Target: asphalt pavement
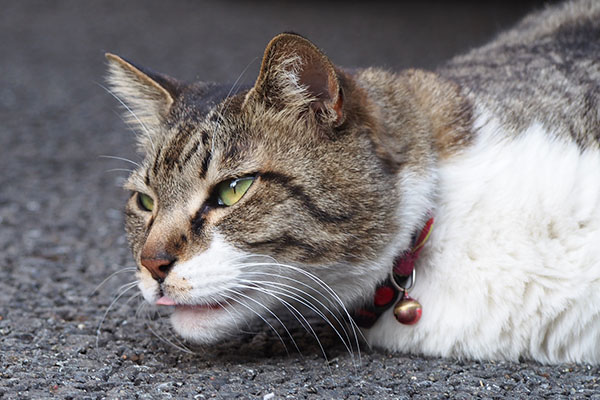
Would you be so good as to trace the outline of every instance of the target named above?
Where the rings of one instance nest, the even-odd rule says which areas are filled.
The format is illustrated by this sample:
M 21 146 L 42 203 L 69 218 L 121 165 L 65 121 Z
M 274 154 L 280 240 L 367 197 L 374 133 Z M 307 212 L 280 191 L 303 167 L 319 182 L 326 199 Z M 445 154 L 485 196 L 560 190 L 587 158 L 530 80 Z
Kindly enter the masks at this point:
M 398 355 L 364 347 L 358 367 L 327 325 L 312 320 L 326 354 L 322 354 L 318 341 L 291 319 L 286 323 L 301 352 L 296 351 L 290 339 L 278 340 L 285 331 L 274 322 L 276 333 L 263 323 L 247 327 L 245 332 L 215 346 L 195 347 L 178 341 L 163 317 L 148 316 L 135 289 L 126 291 L 134 265 L 125 240 L 122 209 L 127 195 L 120 187 L 130 164 L 102 155 L 140 160 L 134 149 L 134 136 L 121 119 L 118 104 L 103 88 L 105 65 L 103 53 L 109 51 L 184 80 L 233 81 L 247 68 L 241 80 L 249 83 L 255 79 L 263 49 L 271 37 L 282 31 L 296 31 L 314 40 L 338 64 L 350 67 L 377 65 L 396 70 L 408 67 L 432 68 L 455 54 L 481 44 L 543 2 L 355 2 L 115 1 L 0 1 L 0 399 L 57 398 L 69 399 L 140 398 L 376 399 L 401 398 L 600 398 L 599 367 L 583 365 L 544 366 L 534 363 L 479 362 Z

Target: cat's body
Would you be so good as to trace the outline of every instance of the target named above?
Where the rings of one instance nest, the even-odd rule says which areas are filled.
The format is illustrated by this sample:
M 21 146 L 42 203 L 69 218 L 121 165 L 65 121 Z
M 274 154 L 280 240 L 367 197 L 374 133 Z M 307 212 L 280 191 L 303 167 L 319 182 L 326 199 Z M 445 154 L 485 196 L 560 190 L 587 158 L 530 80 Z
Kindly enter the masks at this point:
M 473 121 L 469 143 L 454 155 L 438 158 L 435 214 L 436 224 L 418 267 L 418 283 L 411 294 L 423 304 L 424 318 L 415 326 L 400 325 L 392 318 L 384 318 L 366 334 L 369 340 L 387 348 L 425 354 L 479 358 L 532 358 L 545 362 L 572 361 L 600 362 L 600 3 L 581 2 L 575 5 L 565 4 L 560 12 L 554 9 L 532 16 L 488 45 L 457 58 L 441 68 L 437 73 L 460 85 L 462 94 L 472 103 Z
M 128 233 L 139 268 L 140 287 L 146 300 L 175 307 L 171 322 L 185 338 L 207 343 L 224 336 L 255 314 L 267 315 L 298 303 L 317 309 L 354 307 L 371 298 L 377 285 L 388 277 L 397 256 L 403 253 L 431 215 L 436 219 L 433 231 L 416 265 L 417 281 L 411 293 L 423 305 L 423 317 L 413 326 L 398 324 L 389 309 L 365 335 L 376 346 L 410 353 L 483 359 L 533 359 L 543 362 L 600 362 L 600 93 L 600 3 L 579 0 L 533 16 L 491 44 L 448 63 L 434 74 L 415 70 L 393 74 L 373 68 L 351 74 L 335 68 L 315 46 L 297 35 L 282 34 L 269 43 L 256 85 L 226 98 L 223 88 L 201 84 L 186 86 L 164 76 L 145 72 L 118 58 L 110 55 L 112 88 L 132 107 L 142 131 L 141 146 L 147 156 L 142 167 L 131 176 L 128 186 L 134 193 L 128 206 Z M 233 178 L 244 193 L 226 192 Z

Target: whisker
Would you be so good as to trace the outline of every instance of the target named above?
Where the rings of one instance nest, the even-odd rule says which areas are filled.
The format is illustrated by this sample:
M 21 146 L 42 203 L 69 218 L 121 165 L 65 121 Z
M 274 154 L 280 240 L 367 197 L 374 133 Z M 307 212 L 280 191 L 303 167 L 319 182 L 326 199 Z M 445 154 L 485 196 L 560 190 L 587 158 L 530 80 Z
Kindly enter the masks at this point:
M 197 354 L 189 349 L 177 336 L 172 330 L 170 325 L 171 324 L 167 325 L 172 335 L 178 343 L 173 343 L 172 341 L 161 335 L 151 326 L 156 322 L 151 318 L 151 315 L 160 315 L 159 311 L 156 307 L 152 307 L 146 302 L 142 302 L 138 308 L 136 312 L 136 316 L 143 311 L 145 311 L 144 319 L 146 320 L 145 325 L 151 333 L 161 341 L 166 344 L 176 349 L 189 354 Z
M 146 326 L 154 336 L 155 336 L 161 341 L 185 353 L 192 354 L 196 354 L 184 345 L 180 345 L 173 343 L 173 342 L 157 333 L 152 327 L 150 323 L 146 323 Z
M 122 157 L 106 155 L 100 155 L 97 157 L 102 158 L 118 160 L 130 163 L 134 165 L 139 168 L 141 168 L 141 164 L 138 163 L 132 160 Z
M 126 292 L 130 290 L 132 288 L 138 285 L 138 281 L 137 280 L 121 285 L 116 291 L 120 293 L 121 291 Z
M 310 333 L 304 322 L 299 319 L 296 315 L 288 306 L 283 303 L 282 303 L 286 309 L 290 312 L 290 314 L 294 316 L 296 319 L 306 331 Z M 244 285 L 240 285 L 240 287 L 248 288 L 252 290 L 256 290 L 260 291 L 258 287 L 256 285 L 250 286 Z M 273 296 L 269 293 L 262 291 L 264 293 L 271 296 L 276 298 L 277 300 L 281 300 L 275 296 Z M 253 282 L 244 280 L 239 281 L 241 282 L 245 282 L 243 281 L 249 282 L 253 285 Z M 299 353 L 301 354 L 300 350 Z
M 198 354 L 199 352 L 195 350 L 190 349 L 185 343 L 184 341 L 180 339 L 170 323 L 167 326 L 172 337 L 176 342 L 176 343 L 182 347 L 189 349 L 192 354 Z
M 119 168 L 115 168 L 104 171 L 107 173 L 114 172 L 126 172 L 131 174 L 135 171 L 131 169 Z
M 107 309 L 103 315 L 99 324 L 97 328 L 96 343 L 96 348 L 99 349 L 99 340 L 102 326 L 108 314 L 116 302 L 122 297 L 130 290 L 134 288 L 137 284 L 137 282 L 131 282 L 131 283 L 121 286 L 121 288 L 128 287 L 116 296 L 110 304 Z
M 334 313 L 330 310 L 320 301 L 304 291 L 300 291 L 316 301 L 330 313 L 335 319 L 344 332 L 346 337 L 344 338 L 337 328 L 334 325 L 312 302 L 298 295 L 290 290 L 278 287 L 279 291 L 273 291 L 272 289 L 268 289 L 271 293 L 275 293 L 286 297 L 298 302 L 308 308 L 316 314 L 332 328 L 342 342 L 355 364 L 355 359 L 353 347 L 350 347 L 352 343 L 348 334 L 340 320 L 336 317 Z M 266 284 L 272 287 L 281 285 L 277 282 L 261 281 L 259 282 L 245 281 L 247 282 L 262 285 Z M 292 289 L 297 290 L 297 288 L 283 284 L 283 286 L 287 286 Z
M 138 292 L 132 295 L 127 299 L 123 305 L 123 306 L 129 304 L 132 300 L 137 299 L 141 297 L 142 297 L 141 291 L 140 293 L 138 290 Z
M 296 343 L 293 337 L 285 325 L 278 316 L 274 313 L 267 307 L 258 301 L 242 293 L 232 289 L 227 289 L 225 290 L 237 296 L 242 297 L 255 303 L 266 310 L 270 314 L 279 322 L 290 338 L 294 346 L 299 353 L 301 353 L 299 348 Z M 256 315 L 266 323 L 274 332 L 277 336 L 283 345 L 286 352 L 289 356 L 289 352 L 285 343 L 282 337 L 272 325 L 259 313 L 248 305 L 240 301 L 235 301 L 239 304 L 245 307 Z
M 237 331 L 241 331 L 236 319 L 231 312 L 226 306 L 222 305 L 220 301 L 216 298 L 213 296 L 209 296 L 209 298 L 213 303 L 217 304 L 226 312 L 227 312 L 230 318 L 234 323 Z M 230 307 L 231 307 L 231 303 L 227 300 L 232 298 L 228 296 L 227 295 L 227 299 L 221 300 L 223 301 Z
M 228 308 L 222 305 L 221 306 L 222 308 L 229 313 L 230 316 L 236 325 L 236 327 L 237 331 L 242 333 L 251 334 L 256 333 L 251 331 L 250 332 L 251 327 L 248 321 L 245 321 L 246 325 L 249 330 L 247 331 L 240 328 L 237 322 L 237 320 L 231 313 Z M 233 297 L 225 295 L 221 295 L 226 298 L 223 299 L 217 299 L 211 296 L 211 300 L 218 304 L 222 303 L 220 302 L 225 302 L 229 308 L 234 308 L 229 300 L 236 301 Z M 237 314 L 240 314 L 240 312 L 236 310 Z M 244 320 L 243 317 L 242 320 Z
M 301 312 L 288 302 L 278 296 L 270 290 L 256 286 L 238 285 L 244 288 L 251 289 L 255 290 L 270 296 L 274 298 L 280 302 L 289 310 L 293 310 L 292 314 L 297 318 L 296 314 L 305 322 L 306 326 L 304 325 L 302 326 L 308 327 L 312 336 L 314 337 L 317 342 L 329 368 L 329 361 L 327 355 L 321 342 L 318 336 L 314 330 L 311 325 Z
M 147 313 L 147 309 L 148 303 L 147 303 L 143 301 L 142 302 L 141 301 L 136 309 L 136 310 L 135 314 L 136 318 L 140 317 L 142 311 Z
M 90 294 L 88 297 L 88 299 L 93 295 L 109 280 L 113 277 L 117 275 L 122 273 L 136 271 L 136 267 L 125 267 L 111 274 L 106 278 L 98 285 L 96 287 Z
M 113 114 L 114 114 L 120 118 L 126 125 L 127 130 L 131 132 L 135 135 L 136 135 L 139 133 L 124 117 L 121 113 L 115 110 L 113 110 Z
M 264 257 L 275 261 L 274 263 L 250 263 L 244 264 L 244 267 L 272 267 L 285 268 L 298 273 L 308 278 L 314 282 L 329 293 L 339 306 L 341 311 L 345 314 L 352 330 L 353 335 L 355 338 L 355 343 L 358 350 L 360 345 L 359 340 L 359 335 L 364 338 L 364 336 L 346 308 L 341 299 L 333 289 L 321 279 L 313 274 L 300 268 L 293 266 L 276 262 L 276 261 L 272 256 L 254 255 L 257 257 Z M 359 363 L 361 362 L 360 350 L 358 353 Z
M 288 288 L 288 289 L 297 291 L 308 296 L 316 302 L 329 313 L 330 313 L 344 331 L 346 338 L 350 341 L 349 335 L 344 326 L 345 324 L 337 318 L 337 313 L 332 310 L 316 298 L 307 292 L 295 286 L 285 284 L 281 282 L 273 281 L 265 281 L 261 280 L 260 282 L 267 282 Z M 313 287 L 301 281 L 295 279 L 288 276 L 260 271 L 252 271 L 248 273 L 252 275 L 258 274 L 292 281 L 296 284 L 303 286 L 313 291 L 324 298 L 338 313 L 339 311 L 339 306 L 326 296 Z

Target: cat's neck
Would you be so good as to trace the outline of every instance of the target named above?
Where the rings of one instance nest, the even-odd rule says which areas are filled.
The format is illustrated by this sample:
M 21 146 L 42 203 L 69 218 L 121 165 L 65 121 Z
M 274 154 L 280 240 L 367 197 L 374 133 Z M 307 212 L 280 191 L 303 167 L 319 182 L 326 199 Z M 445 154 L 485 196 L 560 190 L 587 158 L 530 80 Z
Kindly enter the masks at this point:
M 356 82 L 368 98 L 362 103 L 367 103 L 375 125 L 372 134 L 375 149 L 379 157 L 395 176 L 398 203 L 397 208 L 397 223 L 399 227 L 393 247 L 398 251 L 403 251 L 410 245 L 411 235 L 422 227 L 431 213 L 435 214 L 438 182 L 438 170 L 440 163 L 458 155 L 471 144 L 474 138 L 473 119 L 473 109 L 469 101 L 462 95 L 458 86 L 433 73 L 417 70 L 407 70 L 398 75 L 377 69 L 366 69 L 355 74 Z
M 359 84 L 366 92 L 373 106 L 373 111 L 380 124 L 381 132 L 377 135 L 383 146 L 394 151 L 393 157 L 397 157 L 409 150 L 431 151 L 435 157 L 444 159 L 452 156 L 468 145 L 473 138 L 473 109 L 468 99 L 461 93 L 459 86 L 433 73 L 421 70 L 407 70 L 398 74 L 376 69 L 365 69 L 356 75 Z M 402 158 L 395 161 L 398 165 L 408 161 Z

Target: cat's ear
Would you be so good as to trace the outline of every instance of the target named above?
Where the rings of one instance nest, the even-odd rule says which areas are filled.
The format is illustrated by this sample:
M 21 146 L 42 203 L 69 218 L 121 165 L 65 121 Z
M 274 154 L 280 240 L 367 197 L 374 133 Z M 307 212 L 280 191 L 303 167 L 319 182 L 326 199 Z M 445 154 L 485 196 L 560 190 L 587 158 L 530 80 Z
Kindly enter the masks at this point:
M 256 92 L 271 104 L 283 103 L 282 107 L 309 108 L 322 122 L 335 126 L 341 125 L 344 120 L 343 94 L 340 86 L 340 82 L 334 66 L 324 53 L 311 42 L 300 35 L 289 33 L 283 33 L 272 39 L 265 50 L 259 75 L 254 88 Z
M 137 66 L 126 60 L 116 55 L 107 53 L 106 57 L 108 61 L 108 75 L 107 80 L 112 92 L 127 109 L 126 114 L 126 120 L 138 128 L 142 136 L 141 140 L 143 145 L 143 136 L 151 135 L 160 130 L 160 126 L 164 122 L 179 91 L 180 84 L 172 78 Z

